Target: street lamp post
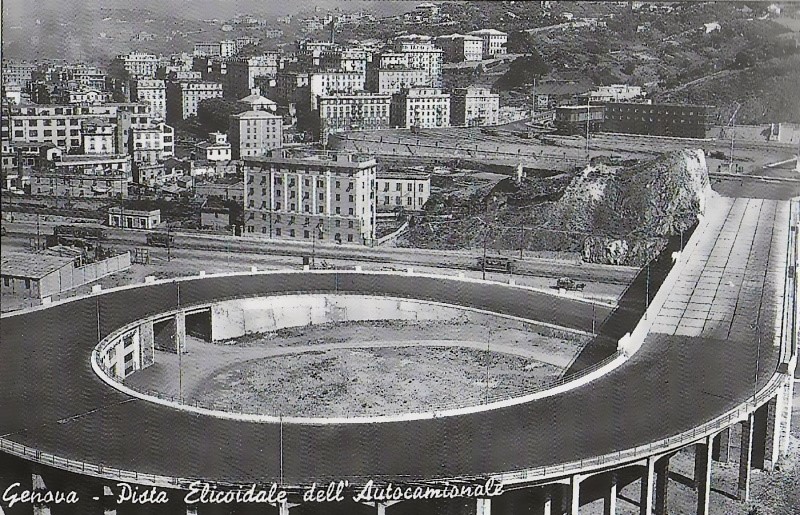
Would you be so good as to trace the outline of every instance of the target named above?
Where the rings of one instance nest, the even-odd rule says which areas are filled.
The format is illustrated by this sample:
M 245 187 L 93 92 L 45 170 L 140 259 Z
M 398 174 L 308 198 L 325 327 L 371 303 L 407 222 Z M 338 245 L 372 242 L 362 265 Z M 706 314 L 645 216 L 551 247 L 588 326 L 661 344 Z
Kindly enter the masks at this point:
M 756 333 L 757 342 L 756 355 L 755 368 L 753 390 L 753 401 L 754 407 L 756 403 L 757 391 L 757 387 L 758 377 L 760 365 L 760 359 L 761 337 L 760 328 L 757 322 L 750 325 L 751 329 L 755 329 Z

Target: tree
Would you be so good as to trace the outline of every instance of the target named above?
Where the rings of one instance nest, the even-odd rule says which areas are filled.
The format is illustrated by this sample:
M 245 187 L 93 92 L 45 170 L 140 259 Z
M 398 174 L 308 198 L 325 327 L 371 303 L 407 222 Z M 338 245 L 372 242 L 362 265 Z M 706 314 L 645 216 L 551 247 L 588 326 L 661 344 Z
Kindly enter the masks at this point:
M 533 41 L 530 35 L 524 31 L 514 31 L 509 34 L 506 46 L 508 53 L 512 53 L 531 54 L 537 52 Z
M 201 131 L 205 133 L 216 132 L 226 132 L 229 126 L 229 119 L 230 115 L 237 114 L 246 111 L 247 107 L 235 101 L 221 98 L 212 98 L 200 101 L 198 105 L 197 120 Z
M 508 71 L 494 84 L 499 90 L 504 91 L 524 86 L 533 82 L 534 78 L 538 78 L 545 74 L 549 71 L 549 67 L 544 61 L 539 53 L 534 49 L 532 54 L 516 58 L 510 65 Z

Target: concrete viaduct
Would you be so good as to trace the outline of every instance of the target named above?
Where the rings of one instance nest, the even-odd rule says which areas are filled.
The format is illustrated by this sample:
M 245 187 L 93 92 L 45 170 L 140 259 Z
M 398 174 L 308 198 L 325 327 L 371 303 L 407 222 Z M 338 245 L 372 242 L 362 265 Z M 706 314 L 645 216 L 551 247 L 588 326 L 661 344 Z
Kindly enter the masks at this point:
M 594 309 L 589 302 L 501 283 L 409 273 L 350 271 L 254 272 L 157 281 L 105 291 L 2 316 L 3 338 L 0 354 L 0 449 L 22 484 L 34 489 L 68 484 L 94 492 L 95 509 L 113 513 L 109 487 L 120 481 L 181 492 L 197 479 L 222 486 L 278 483 L 292 493 L 288 502 L 258 507 L 260 513 L 300 514 L 310 509 L 295 496 L 310 484 L 347 479 L 353 486 L 372 481 L 402 485 L 479 484 L 493 477 L 505 486 L 501 496 L 465 500 L 464 513 L 580 513 L 582 504 L 603 497 L 606 514 L 616 513 L 619 488 L 641 478 L 640 514 L 667 514 L 670 460 L 681 448 L 694 447 L 698 515 L 708 514 L 713 463 L 739 460 L 738 498 L 749 499 L 752 469 L 772 469 L 787 450 L 797 346 L 797 285 L 798 209 L 794 203 L 754 199 L 719 199 L 682 249 L 672 248 L 651 265 L 660 285 L 654 295 L 648 284 L 635 281 L 614 313 L 603 313 L 620 358 L 609 362 L 600 376 L 578 375 L 555 395 L 468 411 L 371 421 L 246 420 L 163 399 L 145 399 L 108 384 L 152 363 L 156 348 L 181 353 L 187 329 L 213 333 L 220 307 L 238 299 L 301 294 L 378 295 L 396 299 L 416 299 L 469 308 L 588 332 Z M 404 500 L 351 506 L 351 512 L 394 514 L 419 512 L 423 504 Z M 738 458 L 731 453 L 734 427 L 740 439 Z M 199 508 L 176 503 L 171 507 L 197 514 Z M 52 507 L 39 504 L 33 511 L 48 514 Z

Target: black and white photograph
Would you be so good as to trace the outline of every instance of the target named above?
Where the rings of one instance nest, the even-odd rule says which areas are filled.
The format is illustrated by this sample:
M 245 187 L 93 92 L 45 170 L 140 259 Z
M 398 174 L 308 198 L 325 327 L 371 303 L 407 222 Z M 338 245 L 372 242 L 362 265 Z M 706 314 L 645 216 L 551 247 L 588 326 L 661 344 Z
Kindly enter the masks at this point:
M 800 1 L 140 0 L 2 0 L 0 272 L 0 515 L 800 515 L 800 371 L 798 367 L 800 248 Z

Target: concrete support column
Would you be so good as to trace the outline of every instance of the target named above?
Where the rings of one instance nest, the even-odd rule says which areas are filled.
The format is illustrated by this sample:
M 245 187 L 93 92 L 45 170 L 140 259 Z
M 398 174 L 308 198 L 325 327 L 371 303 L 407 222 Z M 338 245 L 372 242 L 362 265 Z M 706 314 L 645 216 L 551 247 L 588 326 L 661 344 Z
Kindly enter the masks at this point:
M 697 488 L 697 509 L 696 513 L 699 515 L 708 515 L 710 506 L 709 500 L 710 496 L 712 465 L 712 437 L 705 437 L 703 442 L 696 444 L 695 455 L 695 481 Z
M 491 515 L 491 498 L 476 498 L 476 515 Z M 379 509 L 379 515 L 381 515 L 380 508 Z
M 580 509 L 580 484 L 582 477 L 578 475 L 571 476 L 565 492 L 566 513 L 570 515 L 579 515 Z
M 141 349 L 141 362 L 142 368 L 146 368 L 154 363 L 155 338 L 152 319 L 139 325 L 139 338 Z
M 668 496 L 669 463 L 671 456 L 667 455 L 656 461 L 655 468 L 655 503 L 654 510 L 656 515 L 666 515 L 668 512 Z
M 730 452 L 731 444 L 730 437 L 731 429 L 729 427 L 724 429 L 713 438 L 712 455 L 713 460 L 723 463 L 727 463 L 730 459 Z
M 103 515 L 117 515 L 116 498 L 113 492 L 109 486 L 103 486 Z
M 197 505 L 187 505 L 186 508 L 186 515 L 196 515 L 198 514 L 198 510 Z
M 541 505 L 538 507 L 540 508 L 536 513 L 540 515 L 552 515 L 553 492 L 551 486 L 544 486 L 543 489 L 543 497 Z
M 781 437 L 779 416 L 782 410 L 783 392 L 780 388 L 777 394 L 761 408 L 766 410 L 766 427 L 765 433 L 763 470 L 772 470 L 779 460 L 780 454 L 780 443 Z
M 182 311 L 176 314 L 175 321 L 175 343 L 176 353 L 186 353 L 186 334 L 185 313 Z
M 609 483 L 604 495 L 604 515 L 616 515 L 617 493 L 618 493 L 617 478 L 615 473 L 611 473 L 609 476 Z
M 47 491 L 48 489 L 43 478 L 40 474 L 36 473 L 32 473 L 31 477 L 32 481 L 32 490 L 35 492 L 40 492 Z M 33 515 L 50 515 L 51 511 L 49 506 L 44 504 L 32 504 Z
M 745 502 L 749 501 L 751 476 L 751 467 L 753 444 L 753 427 L 754 418 L 753 414 L 749 414 L 746 420 L 742 422 L 742 432 L 739 467 L 738 488 L 738 496 L 739 500 Z
M 793 403 L 794 373 L 795 367 L 793 366 L 788 368 L 788 373 L 782 388 L 783 394 L 783 401 L 779 415 L 779 427 L 780 437 L 778 454 L 781 456 L 788 454 L 791 427 Z
M 645 465 L 645 469 L 642 476 L 641 485 L 640 508 L 640 515 L 651 515 L 653 512 L 654 475 L 655 464 L 656 460 L 653 458 L 647 458 Z

